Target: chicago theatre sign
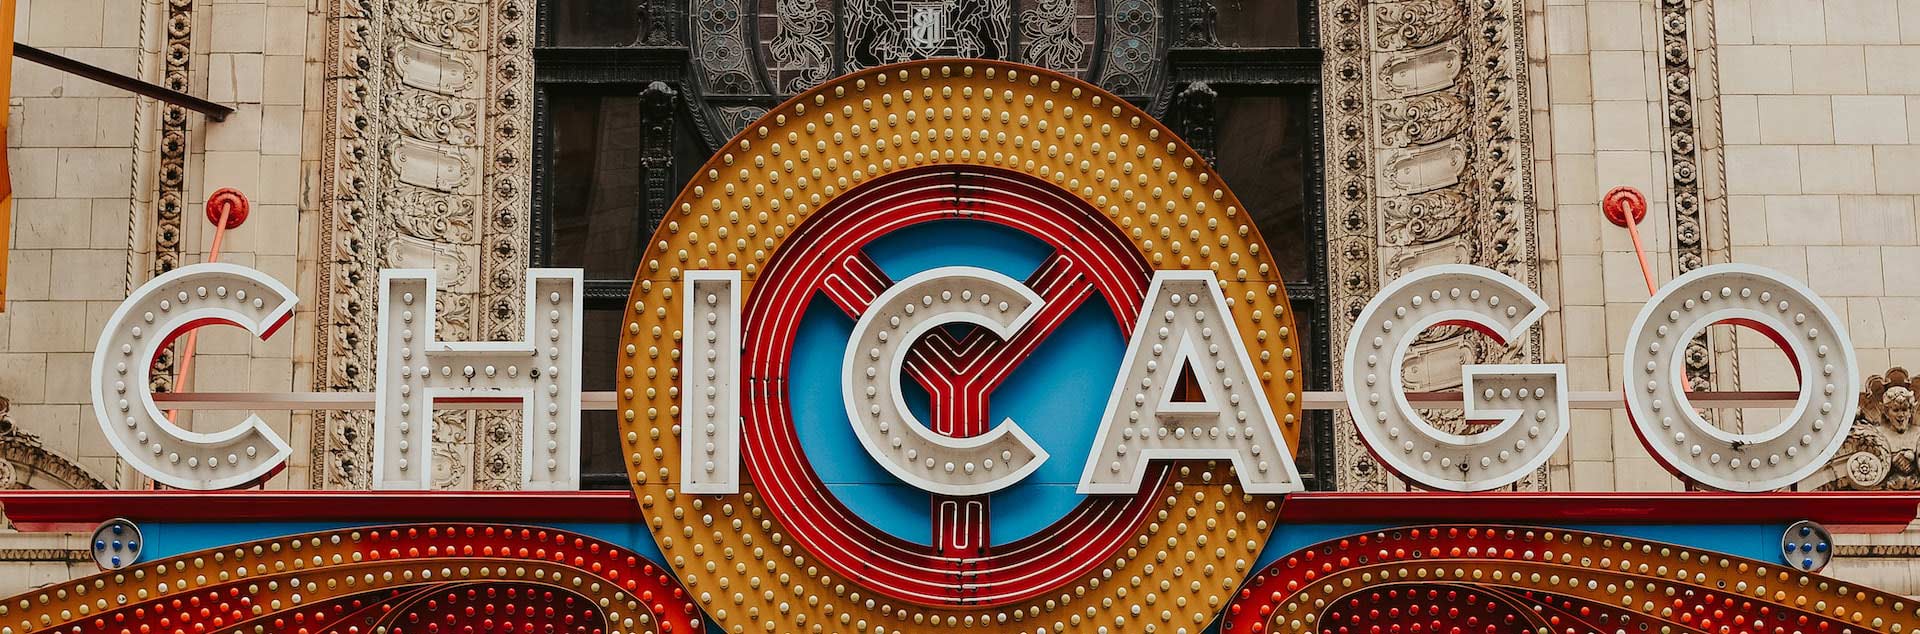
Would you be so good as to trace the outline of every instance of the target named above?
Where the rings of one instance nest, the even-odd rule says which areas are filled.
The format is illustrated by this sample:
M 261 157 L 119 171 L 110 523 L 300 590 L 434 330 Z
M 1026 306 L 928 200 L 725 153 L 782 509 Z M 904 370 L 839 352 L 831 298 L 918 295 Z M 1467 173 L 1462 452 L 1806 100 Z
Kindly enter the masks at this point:
M 1576 399 L 1561 365 L 1478 365 L 1464 369 L 1467 434 L 1430 423 L 1402 388 L 1401 368 L 1416 337 L 1435 326 L 1467 326 L 1500 341 L 1522 336 L 1550 307 L 1529 288 L 1492 270 L 1452 265 L 1416 271 L 1390 284 L 1360 313 L 1342 358 L 1346 408 L 1378 461 L 1424 493 L 1306 493 L 1294 457 L 1306 402 L 1297 329 L 1272 256 L 1234 195 L 1196 154 L 1146 113 L 1080 80 L 998 61 L 940 60 L 881 67 L 828 82 L 769 113 L 720 150 L 673 204 L 636 273 L 617 344 L 618 385 L 588 404 L 616 412 L 632 493 L 578 492 L 582 360 L 581 273 L 564 269 L 529 273 L 524 341 L 468 344 L 437 339 L 433 273 L 392 269 L 380 279 L 377 393 L 341 406 L 375 411 L 375 492 L 205 492 L 255 484 L 279 470 L 293 449 L 258 418 L 212 433 L 176 426 L 148 391 L 150 361 L 179 334 L 216 321 L 270 336 L 298 302 L 287 285 L 237 265 L 186 266 L 141 286 L 109 320 L 94 357 L 94 409 L 109 441 L 133 467 L 176 492 L 0 494 L 13 521 L 27 529 L 101 524 L 94 545 L 105 572 L 40 588 L 0 603 L 0 633 L 449 632 L 1907 632 L 1920 625 L 1920 603 L 1815 574 L 1831 555 L 1825 526 L 1898 530 L 1914 517 L 1916 497 L 1779 492 L 1826 465 L 1848 433 L 1860 377 L 1842 324 L 1818 297 L 1796 282 L 1750 266 L 1709 266 L 1668 283 L 1643 308 L 1622 352 L 1623 405 L 1648 452 L 1697 491 L 1638 495 L 1497 493 L 1545 464 L 1566 439 Z M 1733 321 L 1773 336 L 1801 375 L 1797 406 L 1772 430 L 1734 434 L 1701 417 L 1684 389 L 1684 343 L 1711 324 Z M 519 409 L 525 493 L 428 492 L 435 407 Z

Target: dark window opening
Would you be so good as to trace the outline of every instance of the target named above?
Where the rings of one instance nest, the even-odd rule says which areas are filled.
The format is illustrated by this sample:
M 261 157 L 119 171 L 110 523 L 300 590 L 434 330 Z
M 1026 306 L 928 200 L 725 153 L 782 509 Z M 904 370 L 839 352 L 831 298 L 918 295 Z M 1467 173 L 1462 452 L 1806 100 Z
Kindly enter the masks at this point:
M 1302 47 L 1301 4 L 1298 0 L 1217 0 L 1217 38 L 1222 45 L 1240 47 Z

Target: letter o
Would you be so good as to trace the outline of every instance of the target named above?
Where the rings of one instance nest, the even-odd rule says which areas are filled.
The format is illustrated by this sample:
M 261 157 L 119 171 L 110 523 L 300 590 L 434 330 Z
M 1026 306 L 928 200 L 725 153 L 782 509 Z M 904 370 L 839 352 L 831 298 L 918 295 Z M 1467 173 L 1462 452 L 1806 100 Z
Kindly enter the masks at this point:
M 1634 322 L 1623 357 L 1627 409 L 1644 446 L 1673 473 L 1699 485 L 1727 491 L 1750 492 L 1768 491 L 1795 484 L 1820 468 L 1841 448 L 1858 407 L 1852 388 L 1861 383 L 1855 353 L 1837 315 L 1804 285 L 1776 272 L 1750 265 L 1724 264 L 1701 268 L 1669 282 L 1647 303 Z M 1771 337 L 1794 364 L 1799 378 L 1799 399 L 1790 414 L 1773 429 L 1748 434 L 1725 431 L 1699 416 L 1686 397 L 1685 356 L 1690 341 L 1711 325 L 1737 322 Z

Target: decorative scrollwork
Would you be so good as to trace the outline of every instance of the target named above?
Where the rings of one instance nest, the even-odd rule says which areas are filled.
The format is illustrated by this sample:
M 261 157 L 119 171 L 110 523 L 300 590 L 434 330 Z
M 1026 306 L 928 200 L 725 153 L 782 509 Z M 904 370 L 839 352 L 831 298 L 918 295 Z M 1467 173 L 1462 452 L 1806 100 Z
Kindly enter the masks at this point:
M 456 0 L 389 0 L 392 22 L 400 32 L 411 39 L 441 47 L 464 49 L 471 49 L 484 46 L 483 33 L 487 8 L 484 3 Z
M 1467 12 L 1458 0 L 1416 0 L 1378 5 L 1374 8 L 1376 45 L 1382 49 L 1398 49 L 1424 47 L 1444 41 L 1459 34 L 1467 18 Z
M 1021 13 L 1021 61 L 1057 70 L 1072 72 L 1084 68 L 1085 59 L 1089 54 L 1091 43 L 1076 30 L 1077 8 L 1076 0 L 1039 0 L 1038 4 Z
M 381 62 L 387 7 L 385 0 L 352 0 L 329 4 L 327 67 L 323 96 L 327 147 L 322 151 L 321 242 L 318 266 L 321 291 L 316 299 L 317 336 L 313 388 L 323 391 L 362 391 L 371 389 L 373 288 L 382 259 L 377 203 L 383 170 L 378 169 L 384 98 L 384 75 L 391 66 Z M 313 488 L 364 488 L 370 479 L 370 420 L 366 412 L 330 412 L 316 415 L 310 434 L 315 458 L 310 484 Z
M 822 0 L 777 0 L 777 10 L 775 35 L 765 43 L 770 59 L 767 69 L 770 81 L 781 91 L 791 93 L 803 91 L 828 78 L 834 65 L 832 47 L 835 36 L 836 23 L 829 3 Z
M 473 145 L 478 141 L 479 105 L 469 100 L 452 99 L 431 93 L 414 92 L 397 96 L 388 106 L 398 130 L 418 139 L 452 145 Z
M 1379 104 L 1381 124 L 1381 142 L 1390 147 L 1431 144 L 1456 136 L 1465 130 L 1470 110 L 1460 96 L 1451 92 L 1443 91 L 1402 100 L 1388 101 Z
M 315 379 L 317 390 L 367 390 L 371 387 L 373 293 L 379 267 L 430 266 L 442 269 L 442 330 L 449 339 L 518 339 L 518 302 L 496 312 L 493 297 L 518 297 L 528 258 L 529 170 L 524 158 L 530 155 L 533 17 L 528 0 L 349 0 L 330 4 L 322 194 L 322 242 Z M 314 488 L 364 488 L 371 472 L 370 422 L 363 411 L 316 415 L 312 433 Z M 491 418 L 463 415 L 463 440 L 436 447 L 459 455 L 439 462 L 455 469 L 447 482 L 479 487 L 518 480 L 515 473 L 493 480 L 473 469 L 491 448 L 475 425 L 493 423 Z
M 438 411 L 434 413 L 432 440 L 433 465 L 432 484 L 435 489 L 447 490 L 471 487 L 470 470 L 472 437 L 471 428 L 473 412 L 451 411 Z
M 1452 189 L 1445 189 L 1408 197 L 1390 199 L 1382 202 L 1381 220 L 1383 224 L 1382 237 L 1386 243 L 1397 246 L 1410 246 L 1436 242 L 1462 234 L 1471 224 L 1472 200 L 1462 192 Z
M 402 186 L 386 192 L 383 199 L 385 208 L 393 212 L 395 224 L 403 234 L 425 240 L 448 242 L 472 242 L 475 238 L 475 201 L 467 198 L 450 197 L 443 193 Z

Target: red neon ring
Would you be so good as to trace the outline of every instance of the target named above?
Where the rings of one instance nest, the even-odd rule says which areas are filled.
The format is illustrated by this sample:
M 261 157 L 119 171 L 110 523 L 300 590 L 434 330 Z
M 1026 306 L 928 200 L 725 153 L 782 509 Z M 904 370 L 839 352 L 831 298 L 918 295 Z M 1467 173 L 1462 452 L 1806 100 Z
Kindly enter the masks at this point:
M 982 220 L 1017 229 L 1049 244 L 1106 299 L 1123 332 L 1130 332 L 1150 274 L 1146 261 L 1112 223 L 1080 200 L 1060 195 L 1050 185 L 1014 172 L 943 167 L 898 174 L 850 192 L 808 220 L 767 265 L 746 304 L 746 368 L 750 378 L 744 432 L 747 469 L 771 510 L 792 537 L 833 571 L 877 593 L 922 605 L 988 607 L 1004 605 L 1044 595 L 1095 570 L 1126 546 L 1151 512 L 1171 473 L 1164 467 L 1152 474 L 1153 484 L 1129 498 L 1090 498 L 1039 534 L 1001 546 L 985 557 L 947 556 L 879 530 L 854 515 L 829 492 L 805 460 L 783 392 L 799 317 L 817 290 L 850 277 L 845 268 L 867 243 L 892 231 L 923 222 L 956 219 Z

